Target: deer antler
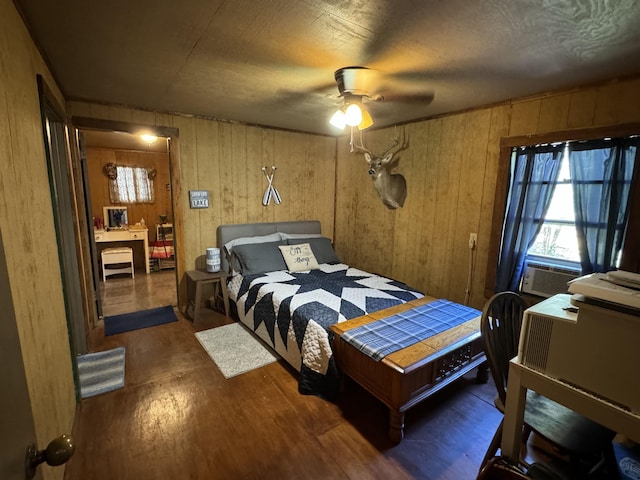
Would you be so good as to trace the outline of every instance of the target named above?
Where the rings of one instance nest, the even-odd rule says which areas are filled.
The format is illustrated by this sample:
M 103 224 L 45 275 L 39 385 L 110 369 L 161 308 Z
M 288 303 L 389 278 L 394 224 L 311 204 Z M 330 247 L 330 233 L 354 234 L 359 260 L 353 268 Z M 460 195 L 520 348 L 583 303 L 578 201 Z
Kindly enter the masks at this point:
M 392 153 L 392 156 L 408 147 L 408 140 L 406 139 L 404 127 L 401 129 L 402 137 L 402 142 L 400 142 L 400 132 L 398 132 L 396 136 L 392 145 L 383 153 L 378 156 L 381 158 L 385 158 L 388 154 Z
M 359 151 L 363 153 L 368 153 L 369 155 L 373 155 L 371 151 L 365 147 L 364 148 L 363 139 L 362 141 L 363 135 L 361 130 L 360 133 L 360 145 L 357 144 L 354 138 L 353 130 L 353 128 L 351 132 L 350 147 L 350 152 L 354 153 L 354 148 Z

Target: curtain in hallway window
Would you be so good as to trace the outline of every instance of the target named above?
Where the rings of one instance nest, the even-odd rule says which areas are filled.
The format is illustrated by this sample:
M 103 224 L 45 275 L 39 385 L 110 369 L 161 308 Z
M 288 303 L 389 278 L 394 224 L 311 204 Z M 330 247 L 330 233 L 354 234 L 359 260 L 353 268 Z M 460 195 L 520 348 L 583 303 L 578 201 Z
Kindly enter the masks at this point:
M 528 251 L 542 225 L 541 220 L 547 212 L 557 180 L 564 145 L 529 147 L 518 149 L 512 169 L 512 179 L 508 196 L 508 204 L 502 231 L 502 239 L 499 257 L 495 292 L 517 291 Z
M 615 269 L 618 253 L 621 249 L 628 217 L 629 195 L 635 168 L 639 138 L 605 141 L 593 141 L 570 145 L 569 162 L 573 187 L 576 226 L 582 273 L 604 272 Z
M 143 167 L 139 167 L 117 166 L 117 177 L 110 181 L 110 199 L 112 203 L 154 203 L 154 194 L 153 181 L 149 176 L 147 169 Z

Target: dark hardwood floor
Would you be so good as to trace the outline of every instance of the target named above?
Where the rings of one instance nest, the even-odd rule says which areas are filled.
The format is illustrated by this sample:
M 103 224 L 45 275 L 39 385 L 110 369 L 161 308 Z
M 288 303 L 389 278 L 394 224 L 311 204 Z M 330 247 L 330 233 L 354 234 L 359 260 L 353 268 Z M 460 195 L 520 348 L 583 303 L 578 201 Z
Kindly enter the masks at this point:
M 106 282 L 100 279 L 99 290 L 104 316 L 126 313 L 168 305 L 177 305 L 176 273 L 172 268 L 146 274 L 144 270 L 137 269 L 133 278 L 128 274 L 120 274 L 107 277 Z
M 126 385 L 123 389 L 83 400 L 78 407 L 74 429 L 77 451 L 66 467 L 65 480 L 244 479 L 449 479 L 454 480 L 475 479 L 481 459 L 502 416 L 493 405 L 495 389 L 492 383 L 477 384 L 473 372 L 408 412 L 404 441 L 394 446 L 387 438 L 388 411 L 384 406 L 353 382 L 345 382 L 345 390 L 336 404 L 317 397 L 300 395 L 297 390 L 296 373 L 281 361 L 226 380 L 193 335 L 197 331 L 230 323 L 223 315 L 209 310 L 202 325 L 196 327 L 179 313 L 177 322 L 106 337 L 101 326 L 91 333 L 90 352 L 126 346 Z M 140 289 L 123 287 L 122 301 L 136 304 Z M 116 284 L 109 278 L 107 290 Z

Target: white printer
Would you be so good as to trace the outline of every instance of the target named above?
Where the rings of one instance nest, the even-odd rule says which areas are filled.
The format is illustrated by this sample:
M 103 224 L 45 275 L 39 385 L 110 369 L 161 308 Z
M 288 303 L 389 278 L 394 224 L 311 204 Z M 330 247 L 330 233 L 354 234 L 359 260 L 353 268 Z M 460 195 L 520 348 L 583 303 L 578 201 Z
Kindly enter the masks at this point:
M 518 360 L 524 365 L 579 388 L 635 413 L 640 413 L 640 302 L 640 290 L 612 283 L 606 274 L 593 274 L 570 281 L 569 290 L 573 295 L 565 294 L 555 295 L 525 311 L 519 345 Z M 624 282 L 634 287 L 636 280 L 640 281 L 640 274 L 625 275 Z

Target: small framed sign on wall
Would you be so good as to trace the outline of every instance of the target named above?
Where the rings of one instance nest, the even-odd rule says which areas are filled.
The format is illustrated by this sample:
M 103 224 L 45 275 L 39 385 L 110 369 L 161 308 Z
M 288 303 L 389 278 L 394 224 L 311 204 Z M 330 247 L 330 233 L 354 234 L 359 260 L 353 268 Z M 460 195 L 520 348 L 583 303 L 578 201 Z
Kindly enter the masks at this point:
M 195 208 L 209 208 L 209 198 L 207 190 L 191 190 L 189 192 L 190 204 L 190 208 L 194 209 Z

